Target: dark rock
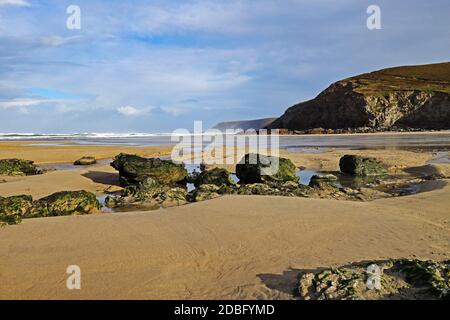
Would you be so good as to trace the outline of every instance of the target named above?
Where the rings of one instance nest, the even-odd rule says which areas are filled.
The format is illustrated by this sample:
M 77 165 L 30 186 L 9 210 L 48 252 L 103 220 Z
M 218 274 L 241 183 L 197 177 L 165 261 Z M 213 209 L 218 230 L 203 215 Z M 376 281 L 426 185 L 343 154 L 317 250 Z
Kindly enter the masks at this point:
M 387 170 L 374 158 L 364 157 L 353 155 L 344 155 L 340 160 L 340 168 L 341 172 L 353 175 L 359 176 L 382 175 L 387 174 Z
M 335 268 L 326 269 L 322 268 L 312 272 L 306 271 L 301 273 L 298 287 L 296 292 L 301 299 L 308 300 L 368 300 L 391 299 L 397 300 L 418 299 L 448 299 L 450 290 L 450 261 L 439 262 L 401 259 L 386 261 L 356 264 Z M 375 289 L 367 285 L 369 279 L 379 281 L 380 286 Z M 371 280 L 369 284 L 375 284 Z
M 33 202 L 32 208 L 25 213 L 24 218 L 48 217 L 53 216 L 61 216 L 81 214 L 81 215 L 94 213 L 101 209 L 101 205 L 96 198 L 95 194 L 85 191 L 64 191 L 55 193 L 49 196 Z
M 233 186 L 236 184 L 235 183 L 231 177 L 229 172 L 225 169 L 218 168 L 214 168 L 214 169 L 202 171 L 195 180 L 194 184 L 195 184 L 196 188 L 204 184 L 212 184 L 218 186 L 226 185 L 227 186 Z
M 36 166 L 35 166 L 33 161 L 18 159 L 0 159 L 0 175 L 20 176 L 24 176 L 41 174 L 43 172 Z
M 296 166 L 288 159 L 262 155 L 258 154 L 246 154 L 236 166 L 236 176 L 240 179 L 239 183 L 244 184 L 260 183 L 269 181 L 282 182 L 292 181 L 293 182 L 298 182 L 298 178 L 296 175 Z
M 74 162 L 74 165 L 83 165 L 83 166 L 96 164 L 96 162 L 97 162 L 95 157 L 87 156 L 86 156 L 79 159 Z
M 121 154 L 117 156 L 111 164 L 112 167 L 119 171 L 120 181 L 121 185 L 128 186 L 142 182 L 149 178 L 151 178 L 163 185 L 176 185 L 184 182 L 188 174 L 183 164 L 176 164 L 169 160 L 163 160 L 156 158 L 145 158 L 135 155 Z
M 24 215 L 32 208 L 33 204 L 33 200 L 31 196 L 23 195 L 18 196 L 13 196 L 4 198 L 0 196 L 0 225 L 9 224 L 9 225 L 16 224 L 20 223 Z

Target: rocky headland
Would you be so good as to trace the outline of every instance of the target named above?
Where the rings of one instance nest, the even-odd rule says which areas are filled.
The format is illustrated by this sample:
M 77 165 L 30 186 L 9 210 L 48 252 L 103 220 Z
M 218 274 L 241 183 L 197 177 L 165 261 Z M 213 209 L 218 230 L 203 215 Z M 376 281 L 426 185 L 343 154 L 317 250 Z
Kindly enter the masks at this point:
M 334 83 L 312 100 L 300 103 L 291 107 L 280 117 L 267 126 L 268 129 L 280 129 L 282 133 L 313 134 L 336 133 L 367 133 L 383 131 L 414 131 L 450 129 L 450 62 L 434 64 L 400 67 L 385 69 L 353 77 Z

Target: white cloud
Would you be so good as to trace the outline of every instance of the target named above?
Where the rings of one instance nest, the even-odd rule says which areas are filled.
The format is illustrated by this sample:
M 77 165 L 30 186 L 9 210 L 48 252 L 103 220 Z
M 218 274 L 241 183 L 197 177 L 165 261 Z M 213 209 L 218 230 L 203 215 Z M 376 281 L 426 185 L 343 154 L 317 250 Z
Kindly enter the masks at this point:
M 15 108 L 21 108 L 26 107 L 39 105 L 46 102 L 49 102 L 49 100 L 36 99 L 22 98 L 17 98 L 19 99 L 15 99 L 4 101 L 0 101 L 0 108 L 6 109 Z
M 161 107 L 161 110 L 174 116 L 179 116 L 188 112 L 189 112 L 189 108 L 184 107 L 172 107 L 168 106 L 170 107 Z
M 13 6 L 26 7 L 30 6 L 30 3 L 28 1 L 24 0 L 0 0 L 0 6 Z
M 150 112 L 152 108 L 138 108 L 130 106 L 124 106 L 116 109 L 117 112 L 123 115 L 128 116 L 135 116 L 148 113 Z
M 81 40 L 81 36 L 62 37 L 60 36 L 49 36 L 41 39 L 42 44 L 49 46 L 56 47 L 68 44 L 76 43 L 80 41 Z

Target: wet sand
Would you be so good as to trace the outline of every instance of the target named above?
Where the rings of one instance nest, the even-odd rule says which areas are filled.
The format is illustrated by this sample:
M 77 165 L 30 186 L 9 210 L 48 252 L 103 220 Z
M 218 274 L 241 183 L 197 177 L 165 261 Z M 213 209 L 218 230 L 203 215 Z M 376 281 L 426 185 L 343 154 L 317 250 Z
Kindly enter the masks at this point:
M 441 260 L 450 258 L 450 187 L 409 197 L 375 201 L 366 203 L 296 198 L 230 196 L 191 205 L 144 213 L 112 214 L 27 220 L 21 225 L 0 229 L 0 249 L 1 253 L 0 272 L 2 287 L 0 298 L 27 299 L 216 299 L 290 299 L 298 269 L 336 265 L 365 260 L 410 257 Z M 80 266 L 82 274 L 82 290 L 72 292 L 66 288 L 66 267 L 74 264 Z
M 290 299 L 298 269 L 334 266 L 365 260 L 393 258 L 450 259 L 450 180 L 426 181 L 425 192 L 411 196 L 364 202 L 295 198 L 247 196 L 228 196 L 200 203 L 148 212 L 118 213 L 25 220 L 21 225 L 0 228 L 0 298 L 17 299 L 278 299 Z M 7 177 L 7 182 L 0 184 L 0 195 L 31 194 L 37 198 L 57 191 L 84 189 L 98 194 L 111 187 L 117 188 L 117 175 L 109 165 L 102 164 L 77 170 L 57 171 L 30 177 Z M 449 164 L 425 165 L 434 155 L 430 152 L 417 153 L 410 151 L 386 150 L 352 151 L 354 153 L 376 156 L 394 171 L 443 172 L 449 174 Z M 111 157 L 120 152 L 129 152 L 125 146 L 106 150 L 100 147 L 74 146 L 74 155 L 62 151 L 54 152 L 47 150 L 56 147 L 40 146 L 38 150 L 18 145 L 17 150 L 25 153 L 16 153 L 12 142 L 8 150 L 0 148 L 0 159 L 11 155 L 49 163 L 72 161 L 75 154 Z M 336 149 L 317 154 L 290 153 L 283 151 L 282 155 L 289 156 L 297 165 L 310 168 L 335 169 L 340 155 L 351 150 Z M 70 265 L 80 265 L 82 274 L 82 290 L 69 291 L 66 287 L 66 268 Z M 157 148 L 151 151 L 157 153 L 165 151 Z

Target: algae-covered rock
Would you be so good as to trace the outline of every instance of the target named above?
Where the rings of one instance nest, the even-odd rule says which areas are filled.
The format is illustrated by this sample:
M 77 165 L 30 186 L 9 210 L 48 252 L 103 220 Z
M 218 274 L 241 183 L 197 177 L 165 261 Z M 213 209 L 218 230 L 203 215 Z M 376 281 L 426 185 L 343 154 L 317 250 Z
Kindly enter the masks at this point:
M 200 173 L 195 180 L 194 183 L 195 186 L 198 187 L 204 184 L 212 184 L 218 186 L 226 185 L 227 186 L 233 186 L 236 184 L 235 183 L 231 177 L 229 172 L 225 169 L 217 168 L 215 168 L 211 170 L 205 170 Z
M 21 196 L 0 197 L 0 225 L 5 224 L 11 225 L 13 224 L 17 224 L 21 222 L 23 216 L 32 208 L 33 204 L 33 200 L 31 196 L 23 195 L 19 195 Z
M 183 205 L 187 203 L 187 191 L 185 188 L 163 185 L 151 178 L 146 178 L 148 179 L 138 184 L 126 187 L 122 192 L 120 196 L 112 197 L 107 197 L 105 201 L 105 205 L 110 208 L 117 208 L 131 206 L 159 207 L 167 207 Z
M 188 173 L 183 164 L 176 164 L 169 160 L 163 160 L 156 158 L 145 158 L 135 155 L 125 154 L 117 155 L 111 165 L 112 167 L 119 171 L 120 181 L 121 185 L 128 186 L 142 182 L 149 178 L 151 178 L 163 185 L 173 185 L 181 183 L 186 179 Z
M 416 299 L 448 299 L 450 287 L 450 261 L 441 261 L 443 262 L 400 259 L 395 260 L 367 262 L 335 268 L 321 269 L 314 271 L 305 271 L 300 274 L 298 286 L 295 292 L 301 299 L 308 300 L 368 300 L 391 299 L 395 300 Z
M 357 156 L 355 155 L 344 155 L 340 160 L 340 168 L 341 172 L 353 175 L 359 176 L 382 175 L 387 174 L 387 170 L 374 158 Z
M 43 172 L 36 166 L 35 166 L 33 161 L 20 159 L 0 159 L 0 175 L 20 176 L 24 176 L 41 174 Z
M 32 208 L 26 213 L 24 217 L 29 218 L 74 215 L 79 214 L 81 215 L 93 213 L 101 209 L 101 205 L 96 198 L 95 194 L 85 191 L 64 191 L 62 192 L 58 192 L 46 197 L 33 202 Z
M 74 165 L 83 165 L 83 166 L 96 164 L 96 158 L 91 156 L 86 156 L 79 159 L 74 162 Z
M 220 186 L 213 184 L 202 184 L 194 190 L 189 193 L 189 200 L 192 202 L 198 202 L 212 199 L 217 198 L 225 194 L 233 193 L 235 186 L 228 186 L 224 184 Z
M 313 175 L 310 181 L 309 186 L 315 188 L 326 188 L 333 187 L 333 188 L 337 187 L 337 182 L 338 178 L 334 175 L 330 174 L 326 174 L 326 175 Z
M 239 179 L 241 184 L 245 184 L 260 183 L 268 181 L 283 182 L 291 181 L 298 182 L 298 178 L 296 175 L 296 166 L 288 159 L 258 154 L 246 154 L 236 166 L 236 174 Z

